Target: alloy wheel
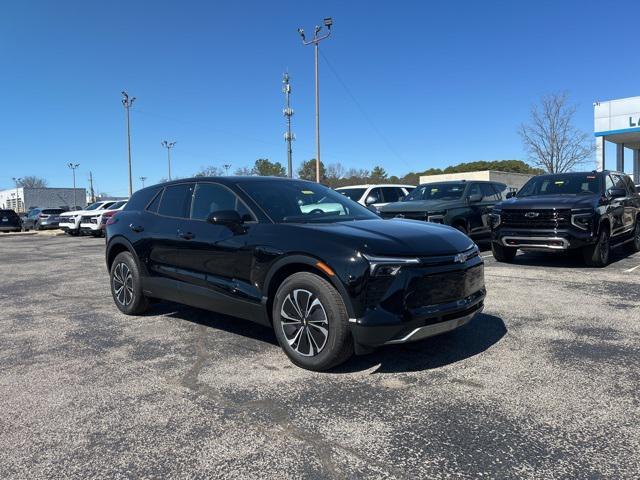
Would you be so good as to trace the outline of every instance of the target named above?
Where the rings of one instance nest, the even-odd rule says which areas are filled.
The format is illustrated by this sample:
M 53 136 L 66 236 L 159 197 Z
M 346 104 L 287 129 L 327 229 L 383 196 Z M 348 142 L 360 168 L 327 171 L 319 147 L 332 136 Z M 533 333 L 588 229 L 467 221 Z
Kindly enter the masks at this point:
M 325 309 L 318 297 L 308 290 L 300 289 L 295 289 L 287 295 L 282 305 L 280 313 L 280 321 L 282 330 L 289 345 L 296 353 L 306 357 L 314 356 L 320 353 L 326 345 L 329 333 L 329 323 Z
M 113 276 L 113 289 L 116 300 L 123 306 L 128 306 L 133 300 L 133 277 L 130 268 L 125 263 L 121 262 L 116 265 Z

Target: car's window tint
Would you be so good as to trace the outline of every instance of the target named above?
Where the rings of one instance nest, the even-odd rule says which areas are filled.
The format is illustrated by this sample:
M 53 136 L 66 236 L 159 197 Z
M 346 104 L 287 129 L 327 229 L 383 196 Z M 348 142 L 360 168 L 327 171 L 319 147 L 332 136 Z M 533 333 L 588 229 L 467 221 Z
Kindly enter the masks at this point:
M 410 194 L 404 199 L 408 201 L 421 200 L 456 200 L 461 198 L 466 185 L 463 183 L 432 183 L 420 185 L 412 190 Z
M 632 194 L 636 193 L 636 188 L 633 182 L 629 176 L 626 175 L 622 177 L 627 185 L 627 188 L 629 193 Z
M 382 190 L 379 188 L 374 188 L 369 191 L 365 200 L 365 201 L 368 205 L 383 202 Z
M 149 204 L 146 209 L 146 210 L 150 212 L 157 213 L 161 198 L 164 190 L 162 188 L 155 196 L 151 202 Z
M 612 176 L 614 184 L 614 188 L 623 190 L 628 193 L 628 187 L 623 177 L 623 176 L 616 174 L 612 174 Z
M 473 195 L 480 195 L 484 194 L 482 193 L 480 185 L 476 183 L 475 183 L 471 185 L 470 185 L 468 190 L 466 193 L 466 197 Z
M 485 184 L 480 184 L 481 191 L 483 195 L 483 200 L 488 201 L 499 201 L 500 197 L 499 193 L 494 189 L 493 185 L 487 183 Z
M 166 187 L 162 197 L 158 212 L 160 215 L 183 218 L 188 218 L 194 186 L 193 184 L 179 184 Z
M 404 196 L 403 192 L 399 188 L 395 187 L 382 187 L 383 194 L 383 198 L 384 202 L 389 202 L 387 203 L 395 202 L 399 201 L 402 196 Z
M 591 172 L 582 174 L 558 174 L 551 176 L 540 176 L 534 177 L 527 182 L 517 194 L 518 197 L 522 197 L 534 195 L 565 195 L 588 194 L 595 194 L 600 193 L 600 175 Z
M 211 213 L 224 210 L 236 210 L 244 221 L 253 221 L 255 219 L 243 202 L 230 190 L 222 185 L 211 183 L 198 183 L 196 188 L 191 210 L 191 219 L 206 220 Z
M 366 188 L 345 188 L 343 189 L 337 190 L 338 192 L 339 193 L 346 196 L 352 200 L 357 201 L 359 201 L 362 196 L 365 192 Z

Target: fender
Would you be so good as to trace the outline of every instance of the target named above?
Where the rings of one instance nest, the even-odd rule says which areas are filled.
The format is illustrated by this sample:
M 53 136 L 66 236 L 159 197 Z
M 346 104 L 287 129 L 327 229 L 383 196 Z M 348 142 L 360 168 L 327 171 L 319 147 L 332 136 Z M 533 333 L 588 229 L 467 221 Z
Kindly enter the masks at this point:
M 131 252 L 137 265 L 140 270 L 141 266 L 137 255 L 133 246 L 128 239 L 121 235 L 116 235 L 110 239 L 105 250 L 105 263 L 109 269 L 109 259 L 110 253 L 115 245 L 120 245 L 124 246 L 127 250 Z
M 262 293 L 264 298 L 267 298 L 271 282 L 276 273 L 288 265 L 295 264 L 303 264 L 309 266 L 318 271 L 322 271 L 317 267 L 317 263 L 323 260 L 307 255 L 297 254 L 287 256 L 276 261 L 271 267 L 265 277 Z M 339 292 L 345 304 L 348 314 L 351 319 L 354 315 L 354 310 L 349 296 L 344 285 L 336 272 L 334 276 L 324 276 Z M 333 267 L 329 265 L 332 269 Z

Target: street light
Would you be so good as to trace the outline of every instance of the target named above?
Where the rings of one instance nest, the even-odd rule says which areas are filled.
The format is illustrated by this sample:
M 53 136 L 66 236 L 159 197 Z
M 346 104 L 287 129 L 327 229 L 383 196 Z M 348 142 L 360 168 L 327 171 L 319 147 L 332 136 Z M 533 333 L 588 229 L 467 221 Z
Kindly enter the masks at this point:
M 168 162 L 168 179 L 170 182 L 171 178 L 171 154 L 170 152 L 177 142 L 173 141 L 174 142 L 169 142 L 165 140 L 160 143 L 163 147 L 167 148 Z
M 125 109 L 126 113 L 127 132 L 128 150 L 128 169 L 129 191 L 129 197 L 131 197 L 133 192 L 132 173 L 131 146 L 130 121 L 130 108 L 133 104 L 137 97 L 130 97 L 126 91 L 122 91 L 122 103 Z
M 13 180 L 15 184 L 16 193 L 15 191 L 16 203 L 16 209 L 18 213 L 20 212 L 19 203 L 19 197 L 18 190 L 20 182 L 22 182 L 22 178 L 12 177 Z
M 144 188 L 145 186 L 145 182 L 147 178 L 148 177 L 142 176 L 140 177 L 139 178 L 142 183 L 142 187 Z
M 225 174 L 227 177 L 229 173 L 229 169 L 230 169 L 232 165 L 230 164 L 224 164 L 223 167 L 225 170 Z
M 81 164 L 77 164 L 69 163 L 66 165 L 72 170 L 73 178 L 73 200 L 74 204 L 71 210 L 75 210 L 77 206 L 76 195 L 76 188 L 75 171 L 79 166 Z
M 313 39 L 307 41 L 303 28 L 298 28 L 298 32 L 302 39 L 303 45 L 314 45 L 315 61 L 315 101 L 316 123 L 316 182 L 320 183 L 320 124 L 319 101 L 319 85 L 318 64 L 319 42 L 329 37 L 331 33 L 331 28 L 333 24 L 333 21 L 331 17 L 324 18 L 323 24 L 327 29 L 327 33 L 323 35 L 319 35 L 323 27 L 318 25 L 315 26 Z

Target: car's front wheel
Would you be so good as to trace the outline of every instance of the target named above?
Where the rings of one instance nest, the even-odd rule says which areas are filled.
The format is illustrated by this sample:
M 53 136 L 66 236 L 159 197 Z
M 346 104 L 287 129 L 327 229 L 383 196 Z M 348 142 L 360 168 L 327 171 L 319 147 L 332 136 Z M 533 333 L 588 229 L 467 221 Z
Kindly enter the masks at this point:
M 148 308 L 149 302 L 142 292 L 141 279 L 138 267 L 133 256 L 130 252 L 122 252 L 117 255 L 112 264 L 110 271 L 110 279 L 112 296 L 116 305 L 121 312 L 130 315 L 138 315 L 144 313 Z
M 640 213 L 636 219 L 636 223 L 635 227 L 633 231 L 633 236 L 631 240 L 627 245 L 627 249 L 631 252 L 635 253 L 640 251 Z
M 273 325 L 279 344 L 294 364 L 306 369 L 320 371 L 329 369 L 347 360 L 353 353 L 353 344 L 348 325 L 348 315 L 343 299 L 337 290 L 324 278 L 309 272 L 299 272 L 288 277 L 279 287 L 273 303 Z
M 583 252 L 584 261 L 589 266 L 601 268 L 607 266 L 609 262 L 610 252 L 610 236 L 607 228 L 602 227 L 598 236 L 598 240 L 595 244 L 584 247 Z

